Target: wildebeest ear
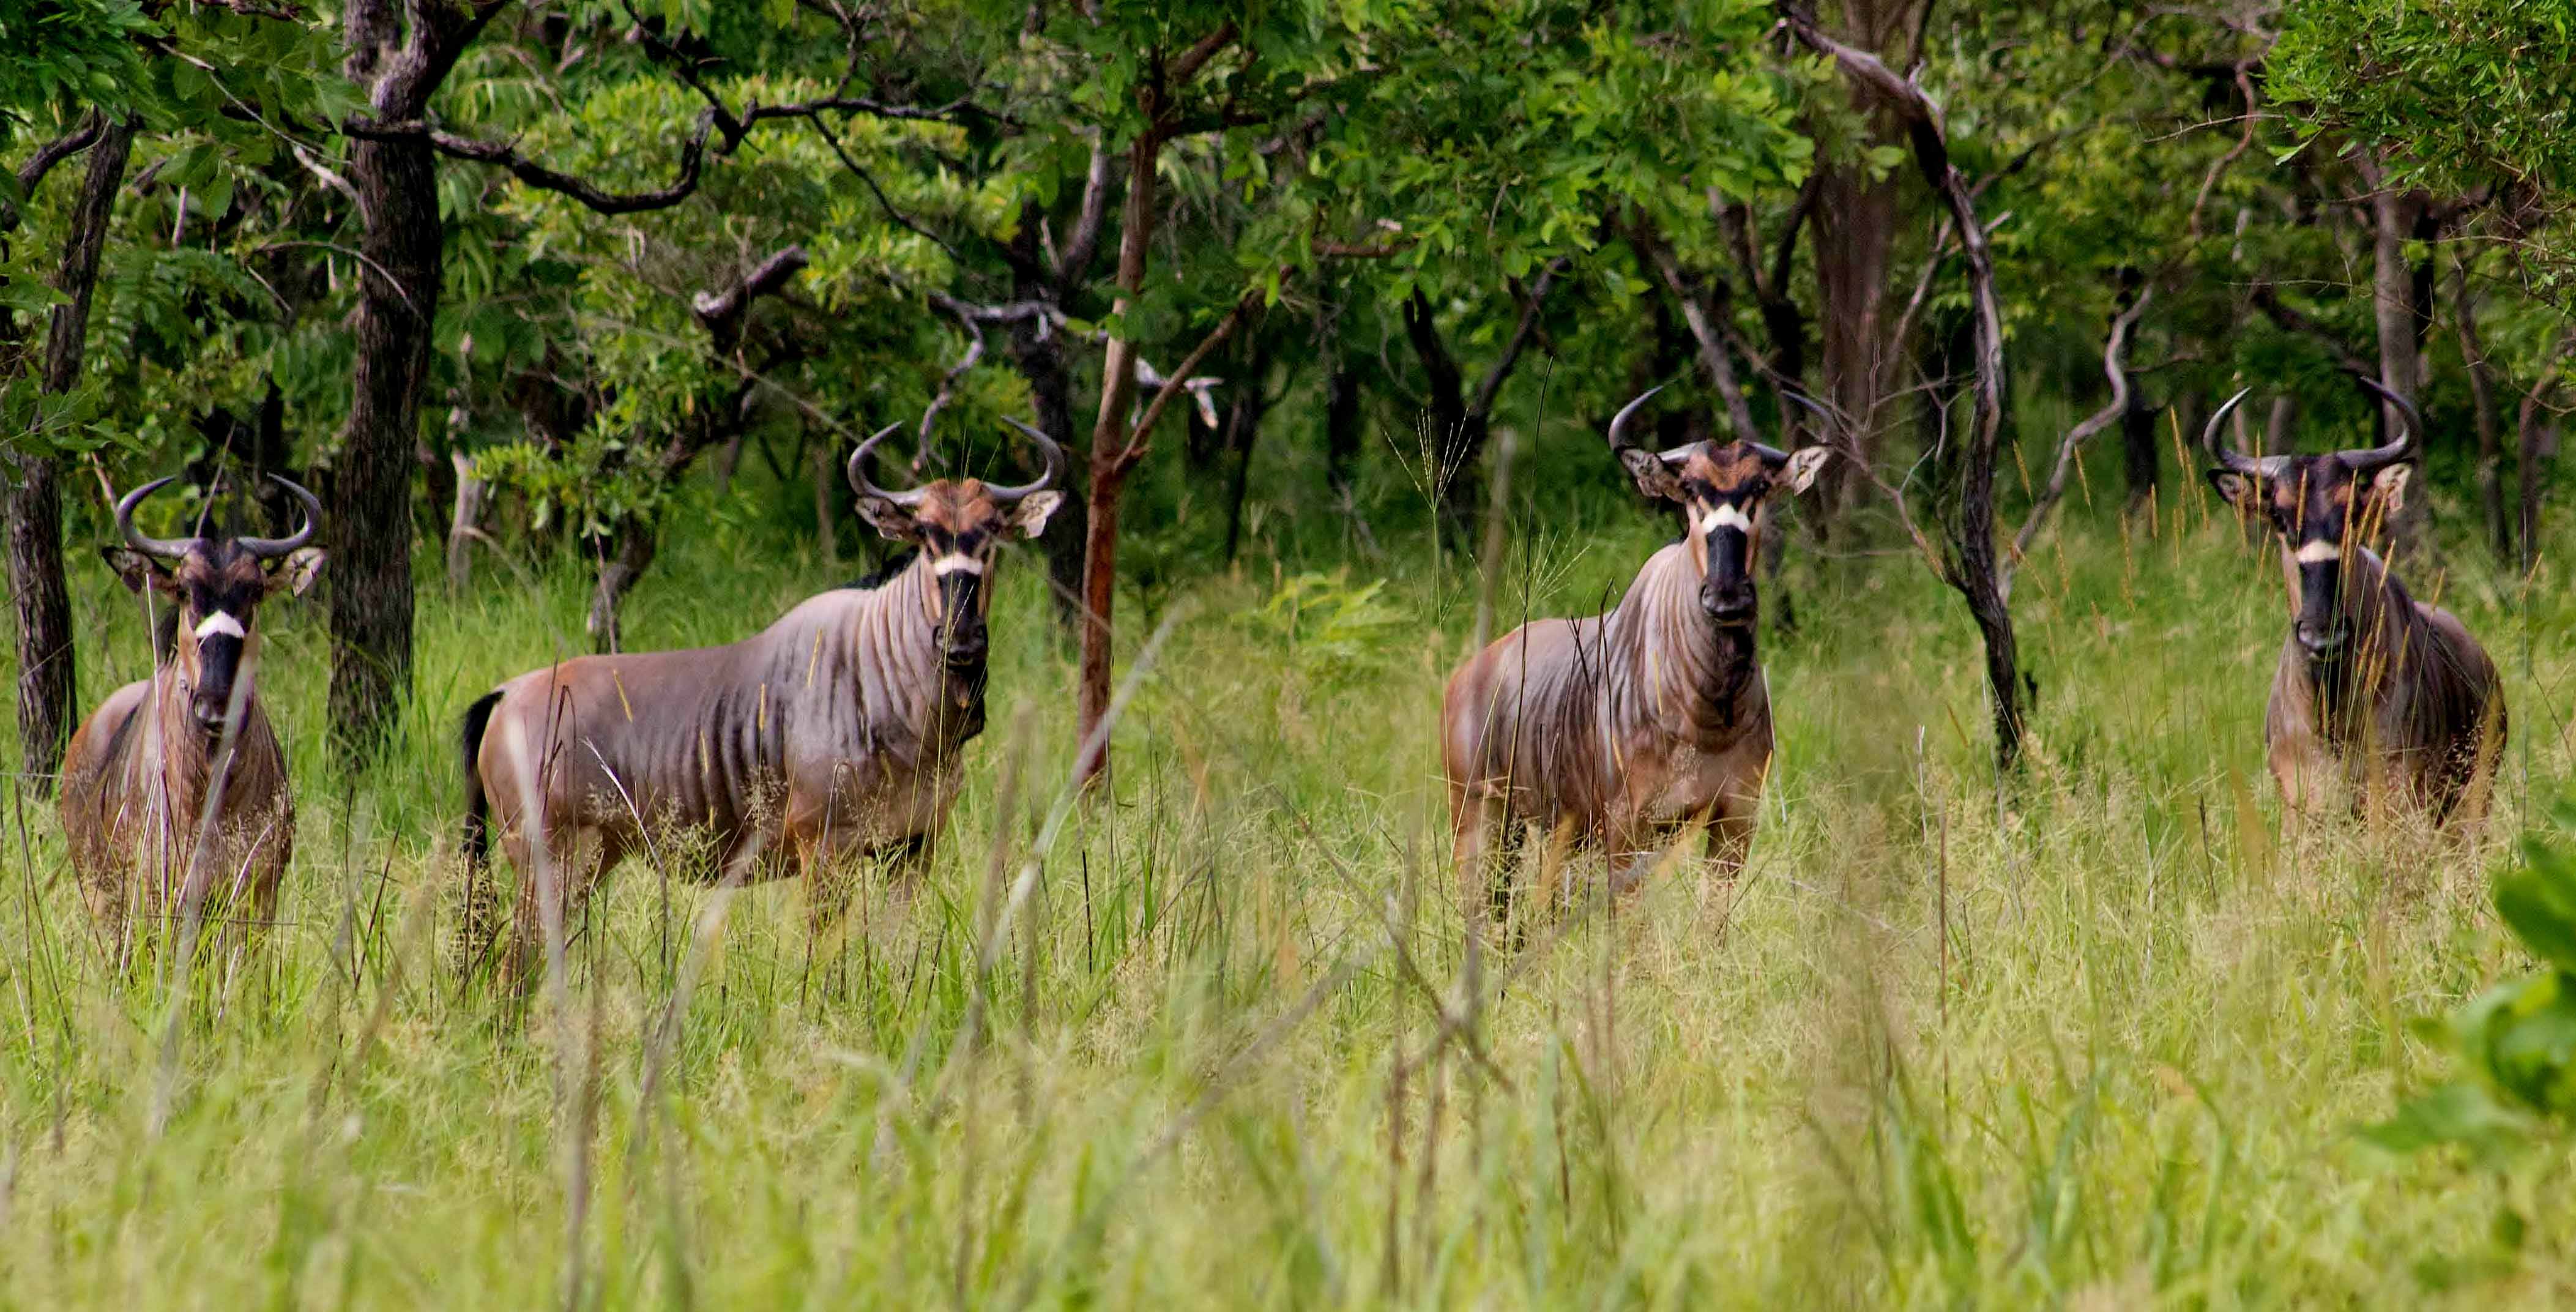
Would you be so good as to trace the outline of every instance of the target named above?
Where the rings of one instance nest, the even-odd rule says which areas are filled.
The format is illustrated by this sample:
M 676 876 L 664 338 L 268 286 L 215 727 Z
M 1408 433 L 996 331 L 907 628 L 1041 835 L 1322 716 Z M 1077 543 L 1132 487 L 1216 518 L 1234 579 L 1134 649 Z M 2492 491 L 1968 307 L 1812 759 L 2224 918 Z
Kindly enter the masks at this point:
M 303 596 L 315 581 L 326 559 L 326 554 L 322 548 L 309 546 L 292 552 L 271 568 L 268 577 L 268 590 L 271 596 L 282 590 L 297 598 Z
M 1831 449 L 1824 446 L 1809 446 L 1793 453 L 1789 458 L 1785 472 L 1786 479 L 1793 494 L 1802 493 L 1809 489 L 1831 453 Z
M 2228 503 L 2241 509 L 2247 505 L 2253 493 L 2253 482 L 2244 476 L 2227 470 L 2212 468 L 2204 472 L 2213 489 Z
M 1062 502 L 1063 494 L 1056 490 L 1043 490 L 1024 496 L 1010 511 L 1010 524 L 1021 536 L 1033 539 L 1040 535 L 1049 519 Z
M 2379 471 L 2372 480 L 2373 492 L 2382 503 L 2381 514 L 2394 514 L 2402 508 L 2405 490 L 2411 477 L 2412 465 L 2400 463 L 2388 466 Z
M 1617 452 L 1621 461 L 1631 475 L 1640 493 L 1650 498 L 1659 498 L 1679 501 L 1686 499 L 1686 494 L 1677 476 L 1657 453 L 1633 447 L 1623 447 Z
M 861 496 L 855 504 L 859 517 L 873 527 L 883 536 L 896 541 L 911 542 L 917 539 L 917 525 L 911 513 L 902 506 L 880 498 Z
M 120 543 L 101 547 L 101 556 L 127 587 L 139 595 L 148 586 L 170 595 L 177 594 L 174 577 L 165 562 Z

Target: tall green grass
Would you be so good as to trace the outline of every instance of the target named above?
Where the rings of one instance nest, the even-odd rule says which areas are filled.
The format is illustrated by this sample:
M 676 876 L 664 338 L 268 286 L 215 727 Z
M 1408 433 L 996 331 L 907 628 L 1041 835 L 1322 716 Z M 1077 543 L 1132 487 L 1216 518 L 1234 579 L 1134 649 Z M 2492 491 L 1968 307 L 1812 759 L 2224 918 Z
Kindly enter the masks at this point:
M 1007 564 L 996 609 L 992 713 L 945 844 L 908 910 L 867 897 L 841 941 L 812 944 L 792 885 L 720 896 L 640 862 L 617 873 L 574 929 L 564 1001 L 517 1012 L 458 979 L 455 715 L 491 682 L 578 647 L 586 581 L 575 566 L 485 564 L 461 597 L 424 593 L 417 698 L 386 761 L 349 778 L 324 754 L 324 650 L 315 609 L 272 607 L 260 686 L 292 755 L 302 828 L 279 927 L 256 962 L 179 986 L 110 971 L 88 932 L 51 811 L 10 795 L 0 888 L 0 1299 L 17 1306 L 1435 1306 L 2240 1306 L 2565 1300 L 2576 1285 L 2576 1220 L 2542 1205 L 2511 1264 L 2478 1266 L 2508 1192 L 2565 1193 L 2566 1161 L 2508 1180 L 2451 1161 L 2380 1158 L 2350 1134 L 2435 1071 L 2408 1026 L 2519 966 L 2483 894 L 2501 850 L 2335 825 L 2283 833 L 2262 759 L 2259 721 L 2285 614 L 2272 559 L 2193 493 L 2132 521 L 2079 507 L 2020 573 L 2014 608 L 2040 692 L 2026 771 L 1998 787 L 1989 765 L 1975 636 L 1954 601 L 1907 558 L 1797 558 L 1765 601 L 1795 595 L 1799 626 L 1763 638 L 1781 745 L 1750 866 L 1724 887 L 1683 866 L 1613 906 L 1577 900 L 1509 949 L 1469 942 L 1455 902 L 1433 740 L 1443 675 L 1462 654 L 1475 593 L 1459 562 L 1280 537 L 1232 572 L 1130 599 L 1128 651 L 1168 626 L 1118 731 L 1115 798 L 1047 829 L 1071 750 L 1072 665 L 1051 629 L 1033 556 Z M 818 560 L 747 491 L 708 493 L 628 607 L 631 647 L 739 638 L 850 569 Z M 2554 564 L 2526 587 L 2456 549 L 2439 590 L 2496 652 L 2516 717 L 2491 833 L 2568 775 L 2574 607 Z M 1616 594 L 1660 534 L 1642 515 L 1548 504 L 1524 510 L 1502 590 L 1507 615 L 1579 613 Z M 87 696 L 141 672 L 145 639 L 131 599 L 82 563 Z

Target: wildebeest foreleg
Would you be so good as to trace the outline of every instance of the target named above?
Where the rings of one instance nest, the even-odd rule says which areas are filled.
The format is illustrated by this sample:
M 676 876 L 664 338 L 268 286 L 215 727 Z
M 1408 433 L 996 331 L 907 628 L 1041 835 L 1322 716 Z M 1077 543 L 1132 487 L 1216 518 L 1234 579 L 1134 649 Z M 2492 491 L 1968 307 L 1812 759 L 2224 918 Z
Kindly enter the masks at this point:
M 1502 801 L 1479 787 L 1452 785 L 1453 861 L 1459 883 L 1461 913 L 1473 920 L 1483 907 L 1489 916 L 1507 915 L 1509 888 L 1500 878 L 1496 862 L 1498 840 L 1508 841 L 1500 831 L 1509 822 Z
M 1751 838 L 1758 818 L 1759 793 L 1732 793 L 1721 798 L 1713 809 L 1706 836 L 1705 854 L 1714 874 L 1722 880 L 1733 880 L 1748 858 Z

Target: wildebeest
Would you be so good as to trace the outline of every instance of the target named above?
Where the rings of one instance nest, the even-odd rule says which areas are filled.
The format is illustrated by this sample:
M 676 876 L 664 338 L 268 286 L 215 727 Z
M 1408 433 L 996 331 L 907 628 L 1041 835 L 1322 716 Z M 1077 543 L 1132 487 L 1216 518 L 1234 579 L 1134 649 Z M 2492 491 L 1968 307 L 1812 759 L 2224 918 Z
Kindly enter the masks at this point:
M 2357 812 L 2402 798 L 2443 824 L 2464 809 L 2471 824 L 2482 815 L 2493 762 L 2506 737 L 2506 712 L 2496 666 L 2455 615 L 2413 599 L 2379 556 L 2362 543 L 2368 527 L 2384 521 L 2400 507 L 2424 424 L 2406 399 L 2363 380 L 2403 416 L 2403 431 L 2386 446 L 2324 454 L 2247 457 L 2224 446 L 2220 427 L 2247 393 L 2232 396 L 2209 420 L 2203 439 L 2218 465 L 2206 474 L 2223 499 L 2250 515 L 2261 515 L 2276 535 L 2294 623 L 2276 666 L 2266 718 L 2268 761 L 2287 806 L 2296 811 L 2313 803 L 2336 774 L 2343 776 Z
M 1490 891 L 1487 853 L 1499 827 L 1532 825 L 1605 850 L 1621 880 L 1680 826 L 1707 824 L 1709 854 L 1730 874 L 1745 856 L 1773 746 L 1768 694 L 1756 657 L 1756 550 L 1768 500 L 1777 490 L 1805 491 L 1828 454 L 1822 446 L 1786 453 L 1752 441 L 1698 442 L 1655 454 L 1622 443 L 1624 428 L 1654 390 L 1620 410 L 1606 440 L 1646 497 L 1678 502 L 1685 511 L 1685 535 L 1649 557 L 1619 604 L 1604 616 L 1533 620 L 1494 642 L 1459 667 L 1446 686 L 1441 740 L 1453 814 L 1454 851 L 1468 898 Z
M 472 704 L 463 721 L 468 811 L 463 846 L 476 884 L 494 826 L 520 880 L 513 949 L 503 960 L 504 975 L 523 982 L 538 943 L 541 874 L 530 858 L 541 834 L 559 914 L 577 906 L 592 881 L 661 828 L 701 829 L 713 840 L 714 864 L 701 875 L 735 882 L 797 871 L 808 878 L 810 912 L 818 929 L 838 910 L 836 868 L 853 855 L 894 855 L 899 888 L 927 858 L 961 784 L 961 747 L 983 729 L 991 571 L 1004 538 L 1036 536 L 1058 503 L 1065 456 L 1053 439 L 1012 421 L 1040 447 L 1047 472 L 1023 487 L 944 479 L 907 491 L 888 491 L 869 480 L 869 460 L 892 425 L 859 444 L 846 467 L 862 519 L 913 551 L 878 583 L 832 590 L 803 602 L 759 634 L 729 645 L 691 650 L 578 657 L 515 677 Z M 471 890 L 466 935 L 478 946 L 488 934 Z
M 150 538 L 136 529 L 132 517 L 140 502 L 175 479 L 167 476 L 132 490 L 115 504 L 123 542 L 102 552 L 128 587 L 168 597 L 179 619 L 167 652 L 157 652 L 153 675 L 114 691 L 81 725 L 66 748 L 59 809 L 84 896 L 120 957 L 129 949 L 131 922 L 225 915 L 247 892 L 254 924 L 271 920 L 279 881 L 291 854 L 294 822 L 285 758 L 256 692 L 257 607 L 277 591 L 305 592 L 322 564 L 323 552 L 308 546 L 321 512 L 312 492 L 271 474 L 303 507 L 303 524 L 288 538 L 224 537 Z

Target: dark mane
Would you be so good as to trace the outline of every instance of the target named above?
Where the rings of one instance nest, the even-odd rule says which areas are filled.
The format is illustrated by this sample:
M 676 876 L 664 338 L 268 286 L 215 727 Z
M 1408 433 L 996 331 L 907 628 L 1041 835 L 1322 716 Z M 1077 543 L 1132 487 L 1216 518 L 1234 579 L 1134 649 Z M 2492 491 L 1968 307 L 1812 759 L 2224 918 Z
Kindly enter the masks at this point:
M 870 590 L 882 586 L 911 565 L 919 553 L 918 547 L 908 545 L 898 551 L 872 573 L 841 585 L 843 589 Z

